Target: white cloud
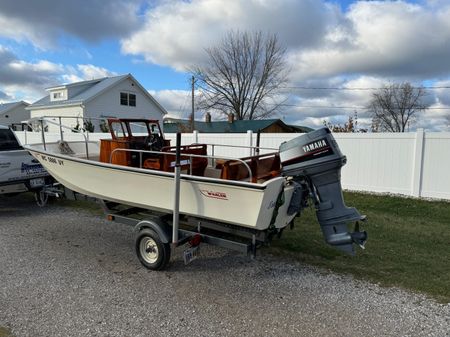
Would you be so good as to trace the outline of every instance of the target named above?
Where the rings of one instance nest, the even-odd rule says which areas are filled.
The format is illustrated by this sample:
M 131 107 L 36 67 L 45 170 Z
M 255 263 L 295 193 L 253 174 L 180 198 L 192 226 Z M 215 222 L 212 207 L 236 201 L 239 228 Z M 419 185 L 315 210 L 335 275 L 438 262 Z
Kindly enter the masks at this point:
M 235 29 L 255 31 L 260 30 L 264 32 L 277 33 L 281 41 L 287 45 L 300 47 L 317 45 L 326 30 L 326 26 L 333 21 L 334 10 L 329 6 L 319 1 L 303 0 L 268 1 L 262 0 L 230 0 L 225 3 L 220 0 L 194 0 L 190 2 L 178 1 L 166 1 L 148 11 L 145 18 L 145 24 L 141 29 L 122 41 L 122 51 L 129 54 L 141 55 L 149 62 L 164 65 L 168 65 L 179 70 L 184 70 L 192 64 L 200 62 L 204 59 L 204 48 L 217 43 L 228 30 Z
M 15 92 L 21 92 L 28 96 L 32 93 L 35 95 L 39 95 L 43 93 L 44 88 L 57 83 L 57 78 L 59 74 L 64 71 L 64 67 L 60 64 L 53 63 L 45 60 L 40 60 L 36 62 L 26 62 L 17 58 L 17 56 L 10 50 L 0 45 L 0 85 L 3 90 L 10 93 Z
M 142 0 L 119 0 L 97 1 L 81 0 L 77 1 L 63 0 L 56 1 L 50 0 L 29 1 L 17 0 L 1 0 L 0 5 L 0 36 L 14 39 L 18 41 L 29 41 L 35 46 L 42 49 L 53 48 L 57 46 L 59 38 L 63 33 L 90 42 L 96 42 L 104 38 L 118 37 L 125 36 L 139 26 L 139 20 L 138 13 Z
M 450 74 L 447 61 L 450 56 L 450 50 L 448 46 L 450 39 L 450 25 L 448 18 L 450 7 L 448 3 L 437 10 L 428 7 L 401 1 L 390 2 L 378 1 L 368 2 L 363 1 L 354 3 L 346 14 L 346 18 L 328 32 L 321 47 L 293 51 L 290 56 L 290 61 L 295 67 L 296 71 L 295 75 L 298 80 L 314 77 L 327 77 L 339 74 L 364 74 L 394 78 L 411 78 L 422 79 Z M 346 34 L 336 34 L 337 31 L 345 31 Z
M 149 90 L 149 92 L 167 111 L 169 115 L 165 117 L 180 118 L 188 118 L 191 113 L 191 92 L 186 90 L 165 90 L 155 91 Z M 198 116 L 195 117 L 198 119 Z
M 12 97 L 9 94 L 4 92 L 0 90 L 0 103 L 12 101 Z
M 447 19 L 450 13 L 450 4 L 446 2 L 437 2 L 419 5 L 401 1 L 358 1 L 351 5 L 345 14 L 337 7 L 323 1 L 297 0 L 274 1 L 256 0 L 229 0 L 226 5 L 221 0 L 194 0 L 189 2 L 179 1 L 164 1 L 146 12 L 144 25 L 129 37 L 122 40 L 122 52 L 143 57 L 147 62 L 170 66 L 178 70 L 184 70 L 192 64 L 201 63 L 205 58 L 204 48 L 216 44 L 227 30 L 234 29 L 255 31 L 259 30 L 278 34 L 280 41 L 286 45 L 292 70 L 292 81 L 304 81 L 313 78 L 326 78 L 346 74 L 380 76 L 391 78 L 425 78 L 450 73 L 446 63 L 450 55 L 450 23 Z
M 116 75 L 117 74 L 104 68 L 89 64 L 78 65 L 75 67 L 51 62 L 47 60 L 38 60 L 35 62 L 27 62 L 18 58 L 11 50 L 0 45 L 0 93 L 1 99 L 5 101 L 25 100 L 32 102 L 46 95 L 45 88 L 59 84 Z
M 147 62 L 163 65 L 182 71 L 193 64 L 203 62 L 205 57 L 204 48 L 218 43 L 227 30 L 236 29 L 253 31 L 260 30 L 278 34 L 280 41 L 287 46 L 291 85 L 305 87 L 377 88 L 392 82 L 410 81 L 416 86 L 426 79 L 447 79 L 450 75 L 448 64 L 450 36 L 450 3 L 443 0 L 432 0 L 411 3 L 405 0 L 397 1 L 356 1 L 344 12 L 331 2 L 302 0 L 271 1 L 263 0 L 229 0 L 226 6 L 220 0 L 193 0 L 191 1 L 162 1 L 146 13 L 144 25 L 129 37 L 122 40 L 122 52 L 144 58 Z M 291 98 L 287 107 L 277 115 L 289 123 L 298 123 L 316 127 L 321 125 L 324 119 L 336 123 L 343 123 L 357 110 L 360 124 L 370 124 L 370 117 L 364 108 L 370 100 L 373 90 L 301 90 L 291 89 Z M 448 89 L 441 92 L 432 91 L 426 99 L 430 104 L 437 101 L 444 105 L 450 103 Z M 174 106 L 184 104 L 172 96 Z M 426 116 L 432 118 L 442 118 L 435 113 Z M 332 107 L 348 107 L 345 109 L 337 109 Z M 169 104 L 169 99 L 160 97 Z
M 108 69 L 90 64 L 80 64 L 75 67 L 68 66 L 65 74 L 62 76 L 65 82 L 70 83 L 106 77 L 109 77 L 119 75 L 115 72 L 109 71 Z

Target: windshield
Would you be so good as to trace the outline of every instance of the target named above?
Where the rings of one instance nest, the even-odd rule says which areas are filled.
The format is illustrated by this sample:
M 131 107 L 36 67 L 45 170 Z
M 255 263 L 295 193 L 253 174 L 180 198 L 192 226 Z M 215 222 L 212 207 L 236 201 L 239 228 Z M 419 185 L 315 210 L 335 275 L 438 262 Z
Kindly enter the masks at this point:
M 110 124 L 111 130 L 114 133 L 115 137 L 119 138 L 124 137 L 128 137 L 128 133 L 126 128 L 124 124 L 120 122 L 113 122 Z
M 144 122 L 131 122 L 129 125 L 132 133 L 134 136 L 143 135 L 147 135 L 149 134 L 147 126 L 148 125 Z
M 14 135 L 12 131 L 8 129 L 0 129 L 0 151 L 17 150 L 18 150 L 22 149 L 20 145 Z

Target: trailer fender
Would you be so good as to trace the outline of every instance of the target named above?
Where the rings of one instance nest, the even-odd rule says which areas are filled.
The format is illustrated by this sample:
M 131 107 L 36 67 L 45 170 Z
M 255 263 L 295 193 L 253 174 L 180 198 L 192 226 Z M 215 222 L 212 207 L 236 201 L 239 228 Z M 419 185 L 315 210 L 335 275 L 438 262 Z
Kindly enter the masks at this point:
M 171 242 L 171 228 L 167 223 L 160 219 L 154 219 L 150 220 L 143 220 L 138 223 L 135 227 L 134 229 L 137 233 L 143 229 L 148 228 L 154 231 L 160 238 L 163 243 L 167 243 Z

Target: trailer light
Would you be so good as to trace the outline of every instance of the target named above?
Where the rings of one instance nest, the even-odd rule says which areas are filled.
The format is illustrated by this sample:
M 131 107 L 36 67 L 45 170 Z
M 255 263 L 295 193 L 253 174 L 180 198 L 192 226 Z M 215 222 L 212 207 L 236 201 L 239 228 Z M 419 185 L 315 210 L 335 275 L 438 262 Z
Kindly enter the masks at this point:
M 200 245 L 200 244 L 202 240 L 202 238 L 200 234 L 195 234 L 189 241 L 190 246 L 193 247 Z

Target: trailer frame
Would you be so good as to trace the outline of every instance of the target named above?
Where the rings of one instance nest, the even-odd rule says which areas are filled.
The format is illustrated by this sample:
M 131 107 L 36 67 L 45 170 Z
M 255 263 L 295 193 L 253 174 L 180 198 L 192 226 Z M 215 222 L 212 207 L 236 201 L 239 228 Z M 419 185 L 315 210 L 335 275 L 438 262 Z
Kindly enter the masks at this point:
M 263 231 L 239 226 L 209 219 L 205 219 L 183 214 L 178 214 L 177 242 L 172 242 L 173 226 L 173 213 L 140 208 L 87 196 L 74 191 L 58 183 L 47 185 L 39 192 L 47 202 L 48 196 L 70 200 L 95 202 L 100 205 L 108 221 L 124 224 L 132 227 L 136 234 L 135 241 L 135 246 L 137 257 L 146 268 L 154 270 L 160 270 L 165 269 L 169 262 L 172 249 L 186 245 L 186 249 L 182 252 L 185 265 L 191 262 L 199 256 L 199 246 L 204 243 L 228 249 L 250 257 L 251 259 L 255 258 L 257 248 L 269 242 L 274 234 L 268 230 Z M 155 265 L 146 263 L 142 252 L 139 248 L 143 235 L 149 231 L 155 237 L 151 239 L 161 246 L 166 252 L 161 261 Z
M 183 214 L 179 214 L 178 220 L 177 241 L 173 243 L 171 240 L 173 232 L 173 224 L 172 213 L 167 213 L 134 207 L 102 200 L 101 204 L 108 220 L 132 226 L 136 234 L 137 241 L 143 230 L 150 229 L 156 233 L 161 243 L 169 245 L 171 249 L 187 244 L 188 248 L 184 252 L 183 256 L 186 265 L 192 261 L 187 255 L 197 250 L 201 243 L 205 243 L 235 251 L 255 259 L 257 247 L 267 242 L 268 238 L 267 231 L 260 231 L 223 223 L 207 219 L 203 219 Z M 139 258 L 139 250 L 136 248 L 137 253 Z M 136 241 L 136 247 L 140 243 Z

